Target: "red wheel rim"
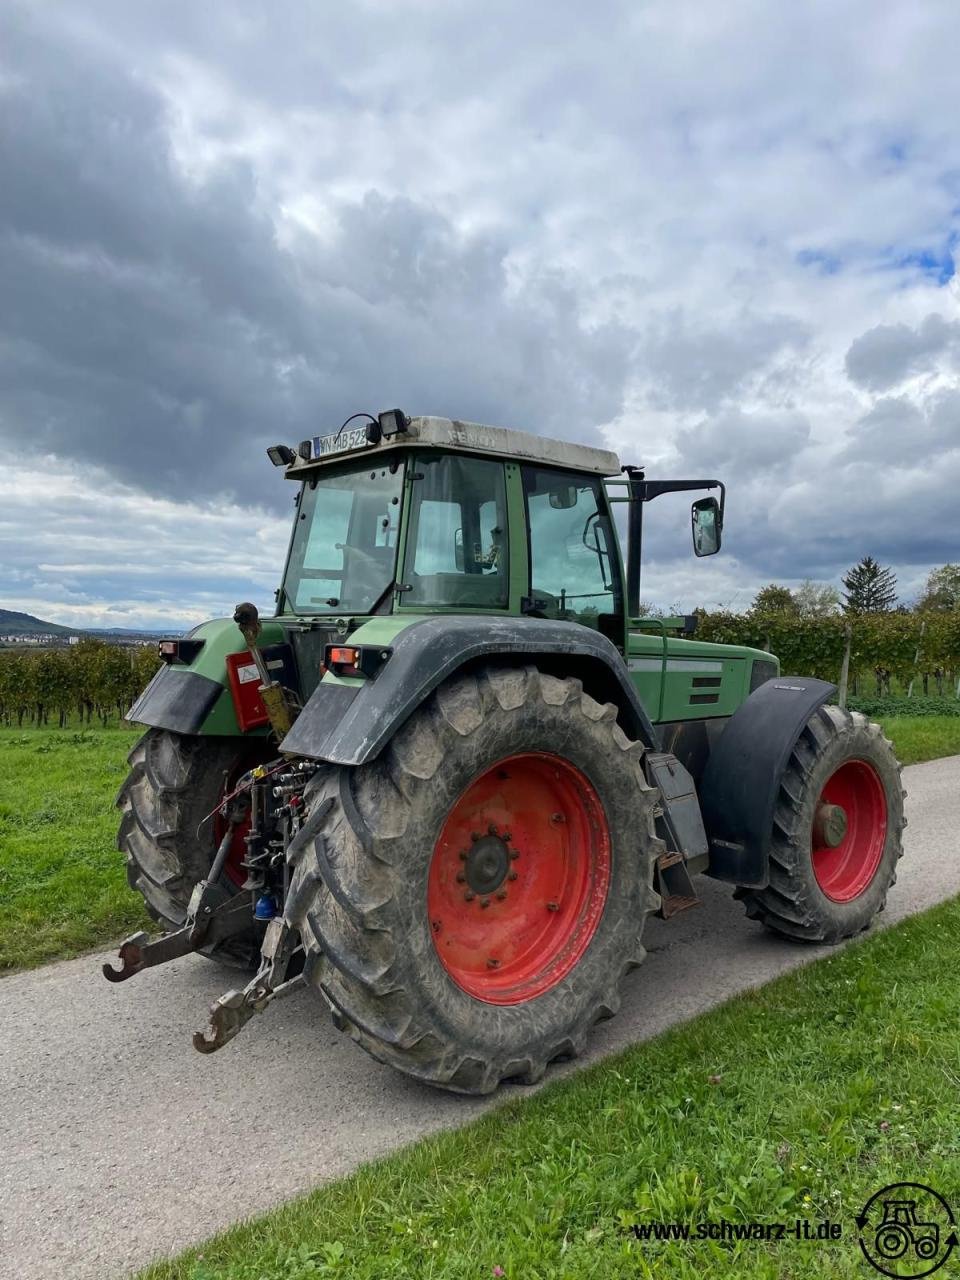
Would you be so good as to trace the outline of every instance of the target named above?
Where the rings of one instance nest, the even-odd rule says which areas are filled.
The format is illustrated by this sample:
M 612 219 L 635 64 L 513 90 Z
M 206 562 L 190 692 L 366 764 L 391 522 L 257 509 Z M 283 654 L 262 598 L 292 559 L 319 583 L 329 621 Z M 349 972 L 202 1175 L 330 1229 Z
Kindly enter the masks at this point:
M 248 804 L 243 818 L 234 828 L 223 873 L 237 888 L 242 888 L 247 878 L 247 873 L 242 864 L 247 852 L 246 839 L 251 827 L 250 809 Z M 243 775 L 252 768 L 254 762 L 240 759 L 226 775 L 218 799 L 218 808 L 213 818 L 214 856 L 227 830 L 227 821 L 220 811 L 223 800 L 233 792 Z
M 432 938 L 439 958 L 450 977 L 469 995 L 491 1004 L 514 1005 L 540 996 L 560 983 L 577 964 L 596 932 L 606 901 L 611 875 L 611 842 L 606 817 L 597 793 L 583 773 L 567 761 L 542 752 L 508 756 L 478 776 L 456 800 L 436 841 L 429 872 L 427 901 Z
M 823 805 L 838 806 L 846 816 L 846 831 L 835 845 L 828 842 L 815 815 L 812 837 L 812 864 L 817 884 L 827 897 L 837 902 L 849 902 L 864 892 L 874 878 L 882 857 L 887 833 L 887 804 L 882 780 L 872 765 L 862 760 L 850 760 L 841 765 L 826 782 L 819 798 L 817 812 L 822 812 Z

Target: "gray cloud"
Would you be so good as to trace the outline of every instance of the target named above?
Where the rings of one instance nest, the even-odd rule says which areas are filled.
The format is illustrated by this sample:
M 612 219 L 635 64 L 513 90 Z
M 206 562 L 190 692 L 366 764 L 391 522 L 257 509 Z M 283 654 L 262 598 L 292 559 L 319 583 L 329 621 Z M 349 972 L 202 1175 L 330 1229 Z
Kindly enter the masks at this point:
M 960 321 L 946 321 L 940 314 L 930 314 L 916 327 L 901 324 L 876 326 L 855 339 L 847 353 L 845 363 L 847 374 L 854 383 L 871 391 L 888 390 L 912 376 L 935 370 L 941 357 L 947 357 L 954 367 L 960 367 Z
M 199 183 L 179 170 L 171 151 L 169 109 L 161 95 L 89 44 L 64 45 L 23 17 L 9 34 L 3 51 L 11 70 L 0 119 L 0 285 L 6 302 L 0 320 L 0 433 L 58 454 L 99 463 L 123 479 L 164 493 L 201 496 L 213 489 L 255 500 L 263 488 L 262 445 L 334 427 L 351 411 L 398 404 L 408 409 L 521 425 L 559 435 L 584 435 L 620 410 L 631 339 L 620 324 L 586 324 L 578 294 L 560 270 L 533 272 L 519 289 L 509 287 L 505 244 L 489 233 L 462 234 L 440 213 L 407 198 L 368 194 L 334 203 L 329 236 L 289 235 L 282 246 L 260 200 L 256 175 L 245 161 L 223 161 Z
M 797 318 L 780 314 L 761 314 L 745 311 L 729 319 L 723 326 L 692 319 L 679 309 L 657 319 L 644 338 L 640 357 L 649 370 L 648 401 L 654 408 L 670 410 L 699 410 L 712 412 L 740 395 L 768 372 L 778 356 L 789 354 L 794 357 L 809 343 L 810 329 Z
M 719 470 L 741 484 L 744 476 L 755 478 L 772 471 L 795 470 L 800 455 L 810 441 L 810 424 L 803 414 L 795 411 L 781 411 L 749 414 L 732 408 L 678 434 L 677 445 L 685 468 L 692 471 Z
M 0 18 L 0 428 L 25 465 L 5 477 L 21 498 L 0 523 L 0 589 L 9 603 L 62 601 L 83 616 L 102 607 L 171 618 L 182 600 L 192 616 L 229 602 L 247 579 L 266 592 L 279 569 L 289 492 L 263 459 L 263 445 L 335 427 L 350 411 L 396 404 L 588 440 L 599 423 L 629 459 L 653 459 L 649 474 L 717 472 L 729 485 L 726 556 L 702 563 L 689 559 L 689 499 L 661 498 L 650 511 L 648 576 L 664 602 L 730 599 L 772 578 L 833 578 L 866 550 L 898 564 L 955 560 L 960 329 L 955 285 L 943 285 L 944 255 L 960 230 L 960 141 L 949 125 L 960 102 L 953 52 L 959 20 L 948 0 L 923 24 L 857 1 L 840 25 L 828 0 L 774 18 L 739 0 L 713 15 L 693 0 L 678 0 L 665 11 L 616 3 L 601 22 L 571 0 L 548 6 L 395 4 L 207 6 L 179 0 L 151 7 L 101 0 L 81 9 L 6 0 Z M 57 485 L 30 487 L 30 465 L 59 474 Z M 889 65 L 905 59 L 924 73 L 890 82 Z M 821 271 L 803 262 L 809 245 L 825 246 Z

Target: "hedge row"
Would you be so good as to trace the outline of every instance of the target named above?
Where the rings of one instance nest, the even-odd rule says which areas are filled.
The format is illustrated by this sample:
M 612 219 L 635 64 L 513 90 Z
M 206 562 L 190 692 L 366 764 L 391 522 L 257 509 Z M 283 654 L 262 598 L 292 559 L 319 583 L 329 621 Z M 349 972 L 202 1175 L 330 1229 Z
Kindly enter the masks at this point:
M 947 716 L 960 718 L 960 700 L 953 697 L 921 696 L 910 697 L 885 696 L 879 697 L 849 697 L 847 704 L 849 709 L 863 712 L 873 720 L 880 720 L 903 716 Z
M 765 648 L 779 657 L 784 672 L 837 681 L 843 658 L 848 622 L 852 631 L 850 675 L 873 673 L 878 668 L 904 681 L 926 675 L 942 684 L 945 692 L 953 692 L 950 682 L 960 670 L 960 612 L 939 614 L 878 614 L 849 618 L 840 615 L 818 618 L 799 618 L 785 614 L 743 614 L 714 613 L 700 615 L 697 639 Z

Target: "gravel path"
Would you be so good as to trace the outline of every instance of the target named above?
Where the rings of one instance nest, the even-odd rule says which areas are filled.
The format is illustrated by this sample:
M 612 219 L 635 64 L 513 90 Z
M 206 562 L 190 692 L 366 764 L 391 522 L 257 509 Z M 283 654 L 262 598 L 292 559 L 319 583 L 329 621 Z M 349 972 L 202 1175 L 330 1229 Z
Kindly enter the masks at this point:
M 99 954 L 0 979 L 0 1276 L 5 1280 L 111 1280 L 138 1267 L 425 1134 L 463 1122 L 493 1104 L 448 1096 L 416 1085 L 373 1062 L 335 1029 L 309 992 L 299 993 L 253 1020 L 234 1043 L 208 1058 L 194 1052 L 189 1034 L 204 1023 L 207 1006 L 232 980 L 205 960 L 191 956 L 115 987 L 101 979 Z M 669 922 L 651 921 L 648 962 L 627 980 L 620 1016 L 595 1028 L 587 1061 L 602 1057 L 809 960 L 823 951 L 784 943 L 745 919 L 728 889 L 701 877 L 702 906 Z M 906 768 L 909 826 L 900 876 L 882 920 L 887 925 L 960 892 L 960 756 Z M 295 1095 L 299 1104 L 285 1112 L 273 1100 Z

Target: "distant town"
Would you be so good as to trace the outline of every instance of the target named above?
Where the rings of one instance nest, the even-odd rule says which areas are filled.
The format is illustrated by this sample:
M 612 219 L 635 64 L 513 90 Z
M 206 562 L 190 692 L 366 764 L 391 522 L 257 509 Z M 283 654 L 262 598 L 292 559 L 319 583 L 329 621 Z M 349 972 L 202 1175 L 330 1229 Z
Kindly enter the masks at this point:
M 67 648 L 78 645 L 83 639 L 94 639 L 110 644 L 131 648 L 155 645 L 158 639 L 181 636 L 187 627 L 176 627 L 161 631 L 123 629 L 111 630 L 102 628 L 90 629 L 72 628 L 40 619 L 23 612 L 0 608 L 0 649 L 19 648 Z

